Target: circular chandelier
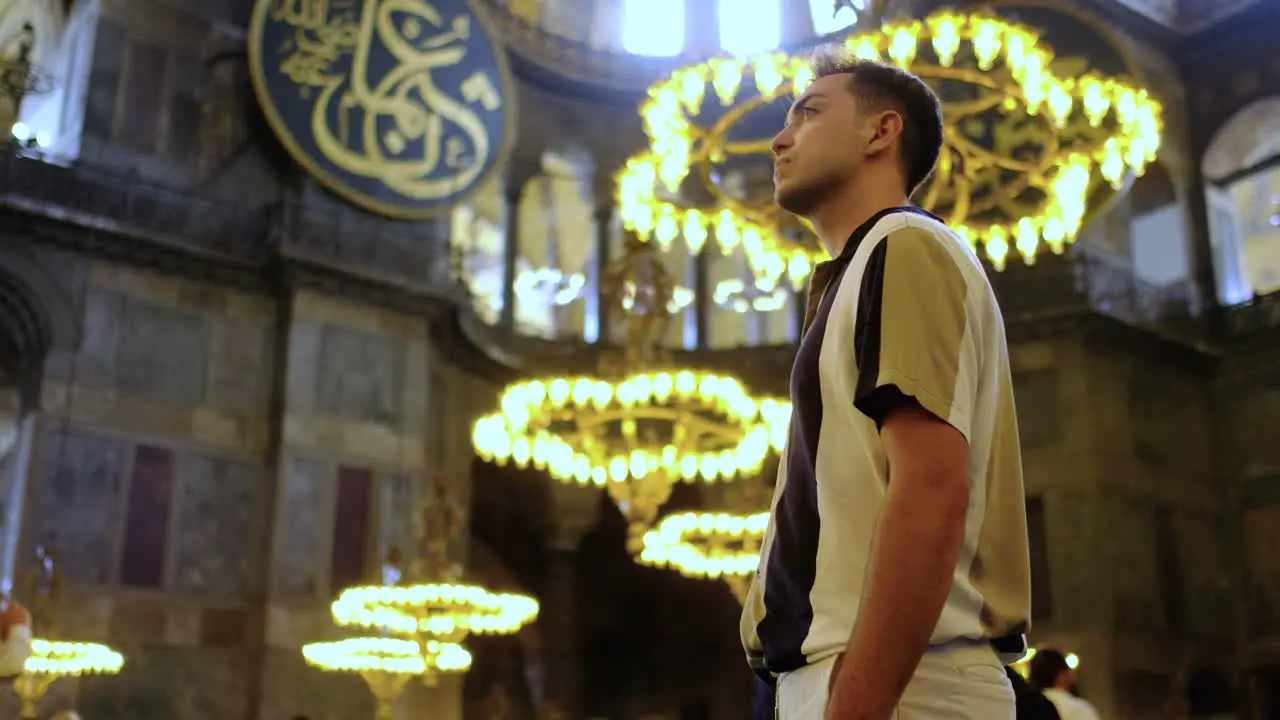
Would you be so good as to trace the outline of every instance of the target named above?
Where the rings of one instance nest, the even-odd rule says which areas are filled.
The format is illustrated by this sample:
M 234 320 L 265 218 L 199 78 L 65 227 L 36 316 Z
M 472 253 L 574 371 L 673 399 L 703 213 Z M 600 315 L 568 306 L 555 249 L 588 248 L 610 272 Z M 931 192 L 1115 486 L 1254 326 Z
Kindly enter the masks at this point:
M 302 653 L 307 664 L 326 672 L 340 672 L 359 673 L 376 701 L 375 717 L 379 720 L 391 720 L 394 716 L 395 703 L 409 680 L 419 676 L 427 686 L 437 686 L 440 674 L 464 672 L 471 667 L 472 655 L 460 644 L 428 640 L 417 642 L 409 640 L 380 637 L 357 637 L 339 641 L 311 643 L 303 646 Z
M 96 643 L 56 641 L 34 638 L 31 642 L 31 653 L 25 662 L 23 672 L 13 679 L 13 686 L 21 704 L 21 718 L 37 718 L 37 705 L 54 683 L 63 678 L 93 675 L 116 675 L 124 665 L 124 656 L 110 647 Z
M 668 516 L 654 529 L 643 536 L 643 549 L 639 557 L 640 563 L 658 567 L 669 567 L 688 577 L 720 579 L 727 583 L 740 602 L 744 602 L 751 578 L 758 568 L 761 547 L 769 517 L 768 511 L 746 515 L 723 513 L 681 513 Z
M 338 626 L 385 630 L 392 633 L 416 637 L 423 642 L 429 639 L 458 643 L 471 634 L 512 634 L 535 618 L 539 609 L 537 601 L 525 595 L 491 592 L 482 587 L 462 584 L 419 584 L 406 586 L 367 586 L 348 588 L 331 605 L 332 618 Z
M 924 19 L 892 20 L 873 31 L 849 35 L 845 47 L 856 58 L 888 62 L 907 69 L 930 83 L 941 96 L 945 124 L 943 149 L 931 181 L 917 193 L 918 205 L 942 217 L 1000 270 L 1014 251 L 1030 265 L 1043 247 L 1057 254 L 1074 240 L 1083 223 L 1092 193 L 1107 184 L 1118 190 L 1130 175 L 1140 175 L 1156 156 L 1162 130 L 1162 107 L 1148 92 L 1127 81 L 1091 73 L 1078 77 L 1060 77 L 1053 71 L 1054 54 L 1031 28 L 988 14 L 940 10 Z M 682 235 L 690 253 L 699 253 L 712 229 L 722 250 L 741 246 L 755 275 L 768 287 L 786 270 L 794 283 L 803 280 L 817 251 L 790 239 L 769 216 L 770 209 L 747 207 L 715 183 L 713 166 L 734 155 L 768 155 L 770 140 L 733 141 L 729 133 L 747 114 L 804 89 L 814 78 L 808 63 L 780 52 L 748 59 L 720 58 L 683 68 L 651 87 L 641 111 L 651 148 L 629 160 L 618 175 L 618 199 L 624 224 L 642 238 L 666 247 Z M 672 198 L 695 168 L 720 209 L 716 212 L 683 207 Z M 709 127 L 697 124 L 709 86 L 724 110 Z M 750 76 L 755 92 L 744 89 Z
M 650 246 L 631 242 L 623 256 L 612 264 L 602 279 L 610 310 L 627 337 L 618 359 L 602 354 L 599 375 L 532 379 L 509 386 L 499 396 L 497 410 L 477 420 L 473 430 L 473 448 L 483 460 L 544 470 L 558 481 L 603 487 L 628 522 L 630 552 L 641 552 L 643 533 L 652 527 L 660 507 L 669 499 L 675 481 L 726 481 L 758 472 L 771 450 L 782 448 L 792 407 L 785 400 L 751 395 L 738 379 L 718 373 L 675 367 L 657 347 L 673 311 L 676 285 Z
M 641 534 L 650 527 L 660 506 L 668 500 L 674 480 L 714 482 L 759 472 L 770 449 L 781 450 L 788 426 L 791 404 L 773 398 L 753 398 L 736 378 L 685 369 L 634 373 L 615 380 L 590 377 L 540 379 L 512 385 L 500 397 L 500 410 L 477 421 L 473 438 L 476 451 L 484 460 L 534 467 L 547 471 L 557 481 L 603 486 L 632 525 L 632 550 L 639 551 Z
M 411 640 L 382 637 L 358 637 L 332 642 L 309 643 L 303 647 L 302 652 L 307 663 L 320 669 L 331 672 L 384 673 L 409 677 L 435 677 L 440 673 L 464 672 L 471 667 L 472 655 L 460 644 L 430 640 L 420 643 Z

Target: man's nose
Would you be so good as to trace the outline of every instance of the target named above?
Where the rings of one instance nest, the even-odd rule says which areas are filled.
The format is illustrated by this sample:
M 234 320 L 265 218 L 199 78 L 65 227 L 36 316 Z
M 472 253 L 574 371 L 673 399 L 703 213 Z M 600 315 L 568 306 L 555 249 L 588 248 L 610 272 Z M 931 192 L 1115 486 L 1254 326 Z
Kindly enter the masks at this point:
M 790 130 L 785 128 L 772 138 L 771 147 L 772 152 L 775 157 L 779 156 L 784 150 L 790 147 L 794 144 L 793 136 Z

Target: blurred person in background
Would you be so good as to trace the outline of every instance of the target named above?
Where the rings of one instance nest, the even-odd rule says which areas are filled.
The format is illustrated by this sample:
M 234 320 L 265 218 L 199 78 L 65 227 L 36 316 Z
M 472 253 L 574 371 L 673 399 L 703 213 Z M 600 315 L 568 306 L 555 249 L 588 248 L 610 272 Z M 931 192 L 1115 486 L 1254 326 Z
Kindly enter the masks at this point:
M 1078 696 L 1077 678 L 1062 652 L 1052 649 L 1038 650 L 1030 662 L 1030 683 L 1052 702 L 1062 720 L 1099 720 L 1099 715 L 1092 704 Z

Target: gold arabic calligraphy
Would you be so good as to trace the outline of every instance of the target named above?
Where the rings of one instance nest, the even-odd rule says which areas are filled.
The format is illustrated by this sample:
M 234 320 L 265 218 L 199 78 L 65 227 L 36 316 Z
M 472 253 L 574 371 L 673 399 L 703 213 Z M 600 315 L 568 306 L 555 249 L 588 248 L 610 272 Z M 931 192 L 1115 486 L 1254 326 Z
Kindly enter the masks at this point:
M 460 13 L 448 23 L 434 5 L 424 0 L 367 0 L 359 4 L 359 18 L 352 9 L 331 13 L 330 0 L 274 0 L 269 18 L 295 27 L 293 36 L 281 50 L 289 54 L 280 62 L 279 71 L 304 90 L 319 90 L 312 108 L 310 129 L 316 147 L 330 162 L 348 173 L 377 180 L 406 199 L 431 200 L 454 196 L 477 180 L 494 148 L 485 125 L 473 104 L 490 113 L 502 107 L 502 97 L 485 70 L 475 70 L 460 85 L 461 101 L 441 90 L 433 80 L 432 71 L 457 65 L 467 56 L 472 17 Z M 376 47 L 391 54 L 394 64 L 381 78 L 370 78 L 370 54 Z M 350 54 L 350 69 L 335 67 L 337 59 Z M 446 132 L 451 125 L 461 132 Z M 349 0 L 341 7 L 352 8 Z

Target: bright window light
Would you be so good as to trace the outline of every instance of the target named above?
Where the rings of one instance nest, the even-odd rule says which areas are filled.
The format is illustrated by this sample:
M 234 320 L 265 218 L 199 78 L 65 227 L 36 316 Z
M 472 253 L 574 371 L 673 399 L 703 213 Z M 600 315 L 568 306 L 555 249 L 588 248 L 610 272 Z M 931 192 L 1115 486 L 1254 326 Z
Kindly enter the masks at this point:
M 814 31 L 816 35 L 825 35 L 849 28 L 856 23 L 858 12 L 864 9 L 864 0 L 809 0 Z
M 781 43 L 781 0 L 719 0 L 719 21 L 721 48 L 732 55 L 748 55 L 775 50 Z
M 637 55 L 660 57 L 668 57 L 678 55 L 683 51 L 685 43 L 685 11 L 684 0 L 625 0 L 623 11 L 623 47 L 627 52 Z

